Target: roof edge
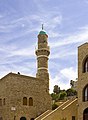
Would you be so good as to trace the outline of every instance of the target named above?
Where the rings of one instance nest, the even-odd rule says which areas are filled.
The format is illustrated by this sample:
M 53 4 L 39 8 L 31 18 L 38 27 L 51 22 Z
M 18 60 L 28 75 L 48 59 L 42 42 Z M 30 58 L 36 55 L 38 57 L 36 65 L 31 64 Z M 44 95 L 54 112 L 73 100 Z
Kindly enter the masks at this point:
M 1 80 L 2 80 L 7 77 L 10 76 L 14 76 L 21 77 L 32 78 L 37 80 L 41 80 L 38 78 L 34 77 L 25 75 L 13 73 L 11 72 L 9 73 L 0 79 Z
M 79 48 L 83 46 L 88 44 L 88 42 L 84 42 L 86 43 L 82 44 L 79 46 L 77 47 Z

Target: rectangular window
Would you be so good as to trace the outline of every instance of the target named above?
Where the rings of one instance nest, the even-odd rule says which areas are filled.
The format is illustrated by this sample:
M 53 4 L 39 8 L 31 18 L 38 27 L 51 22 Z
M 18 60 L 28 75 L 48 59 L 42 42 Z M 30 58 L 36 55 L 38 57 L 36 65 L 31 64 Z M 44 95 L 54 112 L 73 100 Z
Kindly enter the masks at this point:
M 75 116 L 72 116 L 72 120 L 75 120 Z

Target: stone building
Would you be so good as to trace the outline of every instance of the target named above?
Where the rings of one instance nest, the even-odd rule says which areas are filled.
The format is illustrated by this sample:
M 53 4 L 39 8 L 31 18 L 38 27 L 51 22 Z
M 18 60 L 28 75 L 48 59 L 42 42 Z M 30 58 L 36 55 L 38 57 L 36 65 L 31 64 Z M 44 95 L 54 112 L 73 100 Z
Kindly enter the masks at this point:
M 88 120 L 88 43 L 86 43 L 78 47 L 78 80 L 77 84 L 78 96 L 77 98 L 67 100 L 67 101 L 62 104 L 56 109 L 52 111 L 46 115 L 42 117 L 42 119 L 38 117 L 39 118 L 34 120 Z
M 48 57 L 50 53 L 50 50 L 48 44 L 48 35 L 42 30 L 41 30 L 38 35 L 38 46 L 35 52 L 37 57 L 37 72 L 36 77 L 32 77 L 19 74 L 21 73 L 16 74 L 12 73 L 7 74 L 7 75 L 0 79 L 0 120 L 32 120 L 41 114 L 50 109 L 51 109 L 51 98 L 49 92 L 49 81 L 48 64 Z
M 46 120 L 88 120 L 88 43 L 86 43 L 78 47 L 78 79 L 77 86 L 78 94 L 78 98 L 70 99 L 65 102 L 62 104 L 56 109 L 52 111 L 51 110 L 51 98 L 49 92 L 49 82 L 48 63 L 48 59 L 50 52 L 50 50 L 48 44 L 48 36 L 45 31 L 41 30 L 38 35 L 38 46 L 35 52 L 35 53 L 37 57 L 37 70 L 36 77 L 33 77 L 22 75 L 19 73 L 18 74 L 12 73 L 7 74 L 7 75 L 0 79 L 0 120 Z
M 78 47 L 78 120 L 88 120 L 88 43 L 86 43 Z

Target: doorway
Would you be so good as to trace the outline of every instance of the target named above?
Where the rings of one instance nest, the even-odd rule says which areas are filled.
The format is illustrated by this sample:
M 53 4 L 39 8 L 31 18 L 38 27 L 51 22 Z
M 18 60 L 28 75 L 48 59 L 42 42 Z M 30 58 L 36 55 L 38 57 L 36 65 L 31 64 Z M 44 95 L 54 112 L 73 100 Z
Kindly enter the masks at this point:
M 25 117 L 21 117 L 20 120 L 26 120 L 26 118 Z

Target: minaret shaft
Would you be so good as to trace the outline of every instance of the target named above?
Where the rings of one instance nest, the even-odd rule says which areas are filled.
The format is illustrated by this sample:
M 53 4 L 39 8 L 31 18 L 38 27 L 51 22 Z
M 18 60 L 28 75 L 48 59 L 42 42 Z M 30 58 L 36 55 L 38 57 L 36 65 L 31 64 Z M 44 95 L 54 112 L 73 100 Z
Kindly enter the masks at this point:
M 49 81 L 48 65 L 48 57 L 50 53 L 50 50 L 48 44 L 48 39 L 47 41 L 48 36 L 43 30 L 41 31 L 40 32 L 38 36 L 38 47 L 36 51 L 37 59 L 37 72 L 36 77 L 39 78 Z

